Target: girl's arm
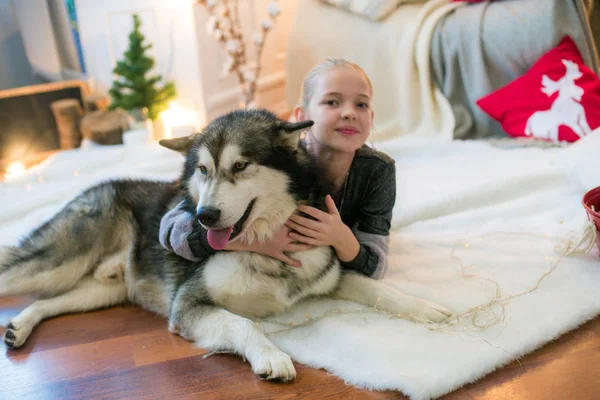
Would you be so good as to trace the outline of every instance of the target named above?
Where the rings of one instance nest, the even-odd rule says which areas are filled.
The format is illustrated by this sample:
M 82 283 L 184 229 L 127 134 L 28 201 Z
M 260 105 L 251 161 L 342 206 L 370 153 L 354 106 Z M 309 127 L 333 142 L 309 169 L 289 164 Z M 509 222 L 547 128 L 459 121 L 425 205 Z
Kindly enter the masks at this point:
M 396 174 L 395 165 L 392 161 L 373 174 L 378 177 L 370 181 L 354 227 L 353 232 L 361 245 L 360 251 L 356 258 L 350 262 L 342 263 L 344 267 L 377 279 L 382 278 L 387 269 L 388 265 L 389 236 L 391 227 L 392 213 L 396 200 Z
M 317 246 L 332 246 L 341 262 L 343 267 L 370 277 L 380 277 L 384 272 L 377 273 L 380 269 L 384 271 L 387 266 L 387 245 L 383 252 L 377 252 L 368 245 L 360 241 L 359 237 L 364 237 L 360 231 L 356 234 L 347 226 L 343 222 L 332 198 L 329 194 L 326 198 L 327 213 L 309 206 L 299 206 L 298 210 L 315 218 L 315 220 L 303 217 L 297 214 L 292 215 L 285 225 L 294 230 L 289 235 L 300 242 Z
M 197 262 L 216 252 L 208 243 L 206 236 L 206 230 L 201 227 L 195 220 L 193 213 L 186 210 L 184 206 L 185 201 L 181 201 L 178 205 L 163 216 L 160 223 L 159 240 L 162 246 L 166 249 L 190 261 Z
M 359 251 L 355 258 L 349 261 L 341 260 L 343 268 L 354 271 L 366 276 L 376 279 L 382 278 L 388 266 L 387 257 L 388 259 L 389 236 L 370 234 L 358 231 L 354 231 L 356 237 L 360 245 Z
M 351 270 L 376 279 L 381 278 L 387 269 L 387 261 L 392 212 L 395 202 L 396 193 L 395 170 L 394 163 L 389 163 L 376 174 L 378 178 L 371 183 L 357 217 L 357 224 L 352 230 L 343 223 L 333 200 L 330 196 L 326 197 L 327 213 L 312 207 L 300 206 L 297 210 L 312 216 L 316 221 L 294 214 L 286 224 L 294 230 L 290 235 L 301 242 L 313 245 L 328 245 L 333 246 L 344 268 Z

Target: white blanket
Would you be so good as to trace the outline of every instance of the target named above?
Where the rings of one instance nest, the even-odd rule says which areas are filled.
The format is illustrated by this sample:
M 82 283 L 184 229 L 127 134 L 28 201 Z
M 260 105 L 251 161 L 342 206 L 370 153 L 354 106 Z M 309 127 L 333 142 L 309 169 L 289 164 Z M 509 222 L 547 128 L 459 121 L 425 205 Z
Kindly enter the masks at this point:
M 369 76 L 374 87 L 373 106 L 375 112 L 373 140 L 381 141 L 409 134 L 413 137 L 452 140 L 455 120 L 450 104 L 431 80 L 429 56 L 432 35 L 437 22 L 447 14 L 464 3 L 441 0 L 403 4 L 389 18 L 377 23 L 314 0 L 302 1 L 294 17 L 294 23 L 288 39 L 286 66 L 286 88 L 288 105 L 292 108 L 299 102 L 301 84 L 306 73 L 316 64 L 328 58 L 342 58 L 356 63 L 362 67 Z
M 394 212 L 394 231 L 391 242 L 390 266 L 384 282 L 410 293 L 437 301 L 457 313 L 485 303 L 494 297 L 495 285 L 484 278 L 498 282 L 503 297 L 530 290 L 558 256 L 552 245 L 582 234 L 587 219 L 580 200 L 586 189 L 600 185 L 600 177 L 594 150 L 600 148 L 600 131 L 573 146 L 559 149 L 501 149 L 482 142 L 452 142 L 446 144 L 400 140 L 378 144 L 378 149 L 386 151 L 397 161 L 397 202 Z M 307 326 L 269 335 L 271 339 L 298 362 L 326 369 L 352 384 L 366 388 L 399 390 L 414 398 L 436 397 L 474 380 L 527 353 L 598 314 L 600 310 L 600 265 L 598 252 L 595 248 L 591 254 L 566 257 L 535 291 L 506 303 L 504 322 L 481 332 L 468 332 L 469 325 L 427 327 L 421 324 L 374 314 L 342 315 L 328 317 Z M 19 236 L 48 218 L 75 194 L 94 183 L 112 177 L 176 178 L 183 160 L 180 155 L 153 144 L 133 149 L 116 146 L 67 151 L 56 155 L 23 177 L 1 184 L 0 244 L 15 243 Z M 302 324 L 309 315 L 314 319 L 328 310 L 365 308 L 348 302 L 311 299 L 281 317 L 280 321 Z M 477 277 L 463 278 L 459 259 L 469 268 L 464 272 Z M 267 332 L 283 329 L 278 325 L 262 324 Z M 450 257 L 453 247 L 458 260 Z

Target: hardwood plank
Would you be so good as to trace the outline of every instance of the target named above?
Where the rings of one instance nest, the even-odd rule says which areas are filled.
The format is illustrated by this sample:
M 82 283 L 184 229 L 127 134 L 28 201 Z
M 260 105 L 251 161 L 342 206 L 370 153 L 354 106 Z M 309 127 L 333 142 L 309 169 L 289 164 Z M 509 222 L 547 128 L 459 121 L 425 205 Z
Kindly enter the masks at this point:
M 514 362 L 490 374 L 479 381 L 464 387 L 442 398 L 446 399 L 504 399 L 508 400 L 515 399 L 597 399 L 600 395 L 600 316 L 575 330 L 564 335 L 520 360 L 520 363 Z
M 8 350 L 7 355 L 21 355 L 40 351 L 81 344 L 156 330 L 166 330 L 167 324 L 166 319 L 134 305 L 126 305 L 109 309 L 80 314 L 66 315 L 46 320 L 36 327 L 25 345 L 17 350 Z M 0 321 L 4 322 L 15 316 L 31 302 L 31 298 L 19 298 L 12 300 L 0 299 Z M 0 353 L 0 358 L 6 355 Z M 4 309 L 6 303 L 8 309 Z
M 88 377 L 73 379 L 48 385 L 39 385 L 34 392 L 41 393 L 52 393 L 56 398 L 67 399 L 99 398 L 106 399 L 139 399 L 192 398 L 210 399 L 237 398 L 266 399 L 271 398 L 283 399 L 288 398 L 317 399 L 357 398 L 370 399 L 402 398 L 400 394 L 392 393 L 369 392 L 345 385 L 337 378 L 320 371 L 307 368 L 296 364 L 300 373 L 296 382 L 287 384 L 270 383 L 259 380 L 251 371 L 248 364 L 243 362 L 237 357 L 226 355 L 219 355 L 204 360 L 199 356 L 190 357 L 121 371 L 112 371 Z M 32 390 L 24 389 L 7 392 L 11 397 L 26 397 L 33 394 Z
M 209 352 L 205 349 L 198 348 L 192 343 L 184 340 L 179 337 L 172 334 L 166 328 L 160 331 L 143 341 L 137 342 L 132 350 L 134 359 L 137 366 L 149 365 L 171 360 L 189 357 L 196 355 L 203 355 Z
M 261 381 L 252 374 L 249 364 L 234 356 L 218 355 L 202 359 L 205 350 L 195 348 L 193 344 L 168 333 L 166 320 L 135 306 L 125 306 L 89 313 L 59 317 L 43 322 L 33 334 L 30 341 L 23 349 L 0 352 L 0 398 L 36 399 L 147 398 L 209 399 L 236 398 L 269 399 L 273 398 L 332 399 L 406 399 L 398 392 L 374 392 L 357 389 L 325 371 L 312 369 L 296 363 L 298 379 L 290 384 L 276 384 Z M 600 317 L 563 336 L 539 350 L 491 374 L 444 397 L 444 399 L 581 399 L 596 399 L 600 391 Z M 0 299 L 0 317 L 16 315 L 32 299 L 24 298 Z
M 33 382 L 42 384 L 94 375 L 106 371 L 116 371 L 135 367 L 135 363 L 131 349 L 131 341 L 139 338 L 135 335 L 126 337 L 106 340 L 42 351 L 21 354 L 17 351 L 11 351 L 11 356 L 0 360 L 0 370 L 11 371 L 2 378 L 2 386 L 3 390 L 15 390 L 29 386 Z

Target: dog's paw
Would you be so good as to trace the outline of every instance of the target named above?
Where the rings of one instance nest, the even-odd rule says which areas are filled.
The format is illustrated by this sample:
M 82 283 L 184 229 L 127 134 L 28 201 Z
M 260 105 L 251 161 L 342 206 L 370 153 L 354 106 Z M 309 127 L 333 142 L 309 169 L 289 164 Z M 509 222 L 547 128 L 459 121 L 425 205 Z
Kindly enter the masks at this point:
M 172 321 L 169 321 L 168 328 L 169 332 L 173 334 L 179 335 L 180 333 L 180 326 L 176 323 Z
M 444 321 L 453 314 L 444 307 L 434 302 L 418 297 L 410 295 L 395 290 L 384 292 L 377 302 L 378 309 L 399 315 L 403 315 L 416 321 L 425 323 L 432 322 L 438 323 Z
M 432 322 L 437 323 L 442 322 L 448 318 L 453 314 L 444 307 L 436 303 L 427 300 L 423 300 L 423 302 L 415 312 L 413 315 L 417 319 L 423 322 Z
M 296 376 L 296 372 L 291 358 L 285 353 L 273 346 L 269 346 L 260 350 L 256 356 L 248 359 L 252 366 L 253 372 L 262 379 L 275 382 L 286 382 L 294 380 Z
M 3 340 L 5 344 L 8 348 L 17 348 L 22 346 L 30 335 L 33 327 L 32 324 L 25 323 L 21 323 L 13 319 L 6 327 L 3 336 Z

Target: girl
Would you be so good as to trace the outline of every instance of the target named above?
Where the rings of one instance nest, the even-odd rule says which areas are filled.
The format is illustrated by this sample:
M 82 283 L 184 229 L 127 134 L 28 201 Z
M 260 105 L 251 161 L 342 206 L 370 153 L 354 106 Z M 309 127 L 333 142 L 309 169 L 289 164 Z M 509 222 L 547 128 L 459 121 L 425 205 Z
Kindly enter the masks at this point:
M 327 212 L 303 205 L 297 210 L 316 218 L 312 220 L 294 213 L 269 242 L 249 244 L 233 242 L 227 245 L 226 250 L 252 251 L 271 256 L 293 266 L 300 267 L 299 262 L 289 257 L 286 253 L 305 250 L 318 245 L 332 246 L 341 262 L 343 267 L 373 278 L 381 278 L 386 270 L 390 227 L 396 187 L 394 161 L 388 156 L 365 145 L 371 130 L 374 114 L 370 106 L 373 93 L 371 82 L 365 72 L 356 64 L 341 59 L 332 59 L 317 65 L 307 74 L 303 83 L 300 105 L 295 108 L 294 115 L 297 121 L 312 120 L 314 124 L 302 139 L 302 144 L 314 155 L 328 173 L 333 185 L 333 192 L 325 198 Z M 160 240 L 164 247 L 187 259 L 194 261 L 212 251 L 206 240 L 206 232 L 195 222 L 194 216 L 178 207 L 166 214 L 161 221 Z

